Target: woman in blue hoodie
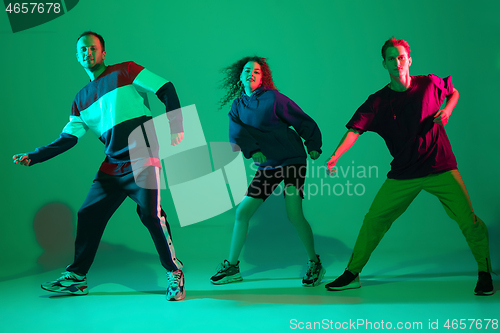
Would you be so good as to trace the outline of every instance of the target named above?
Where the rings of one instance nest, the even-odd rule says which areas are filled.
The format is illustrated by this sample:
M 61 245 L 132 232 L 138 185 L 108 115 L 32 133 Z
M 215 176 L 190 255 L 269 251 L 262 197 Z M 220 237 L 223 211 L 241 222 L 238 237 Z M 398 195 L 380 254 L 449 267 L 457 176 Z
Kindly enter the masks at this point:
M 237 208 L 229 258 L 222 263 L 210 280 L 214 284 L 225 284 L 242 280 L 238 259 L 246 238 L 249 221 L 259 207 L 272 193 L 284 179 L 284 191 L 287 216 L 297 231 L 300 239 L 304 245 L 309 258 L 308 269 L 302 281 L 303 286 L 315 286 L 320 284 L 325 272 L 315 251 L 312 230 L 302 211 L 303 188 L 306 171 L 306 155 L 304 143 L 310 156 L 314 160 L 320 156 L 322 142 L 321 133 L 316 123 L 307 115 L 290 99 L 276 90 L 269 67 L 264 58 L 256 57 L 245 57 L 224 69 L 223 88 L 227 89 L 227 94 L 221 101 L 221 108 L 235 97 L 242 96 L 233 100 L 229 116 L 229 138 L 234 151 L 241 151 L 246 158 L 252 158 L 259 168 L 247 191 L 246 195 Z M 305 140 L 303 145 L 301 137 Z

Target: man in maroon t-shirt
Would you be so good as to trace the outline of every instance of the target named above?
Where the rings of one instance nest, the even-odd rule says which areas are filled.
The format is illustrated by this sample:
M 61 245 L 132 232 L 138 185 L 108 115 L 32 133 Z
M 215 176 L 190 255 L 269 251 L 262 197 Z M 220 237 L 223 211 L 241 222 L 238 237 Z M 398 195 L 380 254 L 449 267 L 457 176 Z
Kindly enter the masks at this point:
M 407 208 L 420 191 L 424 190 L 438 197 L 449 216 L 458 223 L 478 264 L 479 275 L 475 291 L 476 295 L 491 295 L 493 290 L 487 228 L 483 222 L 474 214 L 467 191 L 457 168 L 457 164 L 444 128 L 458 100 L 459 93 L 453 86 L 451 77 L 441 78 L 434 75 L 422 76 L 410 76 L 409 71 L 412 61 L 409 44 L 403 40 L 397 40 L 393 38 L 385 42 L 382 49 L 383 65 L 390 75 L 390 83 L 374 94 L 360 107 L 346 126 L 348 130 L 328 162 L 327 166 L 331 174 L 339 157 L 351 147 L 360 135 L 366 131 L 372 131 L 378 134 L 385 140 L 393 159 L 388 177 L 376 196 L 364 220 L 345 273 L 325 287 L 330 291 L 360 288 L 359 275 L 374 250 L 391 225 Z M 445 108 L 439 109 L 446 99 Z

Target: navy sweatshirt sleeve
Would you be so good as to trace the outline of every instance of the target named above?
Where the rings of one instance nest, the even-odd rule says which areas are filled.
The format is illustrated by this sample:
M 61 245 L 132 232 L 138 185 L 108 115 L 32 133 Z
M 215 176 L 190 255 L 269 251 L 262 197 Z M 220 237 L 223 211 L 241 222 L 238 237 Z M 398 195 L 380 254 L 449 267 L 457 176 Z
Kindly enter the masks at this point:
M 313 119 L 302 111 L 300 107 L 290 99 L 284 95 L 276 91 L 275 93 L 276 97 L 275 104 L 276 102 L 276 115 L 284 122 L 293 127 L 298 134 L 306 141 L 304 143 L 307 148 L 307 152 L 316 151 L 320 153 L 322 152 L 321 148 L 322 144 L 322 136 L 319 127 Z
M 179 99 L 174 86 L 170 81 L 161 87 L 156 93 L 157 97 L 165 104 L 166 108 L 167 116 L 169 120 L 170 128 L 172 134 L 179 133 L 183 132 L 183 119 Z
M 229 140 L 234 152 L 235 151 L 240 151 L 241 150 L 243 154 L 247 159 L 251 158 L 254 153 L 260 151 L 260 148 L 257 141 L 249 132 L 239 118 L 238 111 L 236 107 L 236 99 L 232 105 L 231 109 L 229 113 Z
M 59 138 L 50 144 L 46 146 L 37 148 L 34 152 L 27 153 L 32 162 L 28 166 L 32 166 L 38 163 L 43 162 L 56 156 L 68 150 L 77 144 L 78 140 L 76 136 L 65 133 L 62 133 Z

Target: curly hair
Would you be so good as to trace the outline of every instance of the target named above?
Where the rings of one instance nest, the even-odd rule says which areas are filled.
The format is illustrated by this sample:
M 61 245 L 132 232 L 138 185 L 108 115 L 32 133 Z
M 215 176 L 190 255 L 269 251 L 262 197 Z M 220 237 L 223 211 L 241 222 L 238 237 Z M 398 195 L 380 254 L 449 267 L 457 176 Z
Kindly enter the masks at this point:
M 225 96 L 220 101 L 220 109 L 235 98 L 240 97 L 244 89 L 244 88 L 240 81 L 240 76 L 245 65 L 249 62 L 256 62 L 261 66 L 262 76 L 262 86 L 268 89 L 276 89 L 273 80 L 271 72 L 265 58 L 254 56 L 247 56 L 235 62 L 231 65 L 221 70 L 224 76 L 219 87 L 227 91 Z
M 405 40 L 399 39 L 401 40 L 396 40 L 394 36 L 393 37 L 385 42 L 381 50 L 383 59 L 385 60 L 385 53 L 387 49 L 387 48 L 391 47 L 402 46 L 404 47 L 407 53 L 408 57 L 410 57 L 410 54 L 411 50 L 409 45 Z

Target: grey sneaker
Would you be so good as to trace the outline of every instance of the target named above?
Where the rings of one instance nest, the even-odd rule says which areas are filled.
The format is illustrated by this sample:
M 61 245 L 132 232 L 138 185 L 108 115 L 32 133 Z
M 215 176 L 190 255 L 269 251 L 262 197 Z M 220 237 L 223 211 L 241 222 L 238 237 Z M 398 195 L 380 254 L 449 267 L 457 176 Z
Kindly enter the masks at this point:
M 350 272 L 350 271 L 346 269 L 344 273 L 342 275 L 332 282 L 325 285 L 325 288 L 330 291 L 339 291 L 349 289 L 353 289 L 360 288 L 361 286 L 359 279 L 359 275 L 358 273 L 354 274 Z
M 231 265 L 228 260 L 224 260 L 218 267 L 215 275 L 210 278 L 211 283 L 217 285 L 224 284 L 241 281 L 243 280 L 240 273 L 239 266 L 239 262 L 235 265 Z
M 61 277 L 54 281 L 46 282 L 41 284 L 41 288 L 48 291 L 66 293 L 74 295 L 88 295 L 88 290 L 87 283 L 85 275 L 81 276 L 73 272 L 66 271 L 63 272 Z
M 167 271 L 166 276 L 167 274 L 168 287 L 167 285 L 166 299 L 169 301 L 173 300 L 174 301 L 179 301 L 185 298 L 184 277 L 182 270 L 178 270 L 174 271 Z
M 320 284 L 326 272 L 326 271 L 322 265 L 318 254 L 317 256 L 318 262 L 310 260 L 308 262 L 308 268 L 302 281 L 302 286 L 312 287 L 316 286 Z

